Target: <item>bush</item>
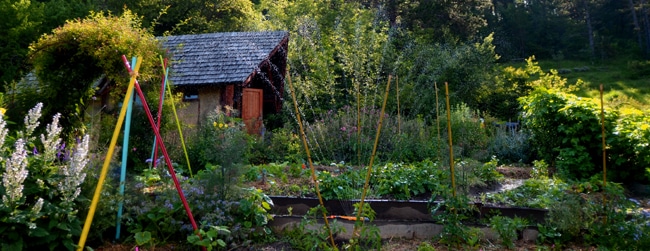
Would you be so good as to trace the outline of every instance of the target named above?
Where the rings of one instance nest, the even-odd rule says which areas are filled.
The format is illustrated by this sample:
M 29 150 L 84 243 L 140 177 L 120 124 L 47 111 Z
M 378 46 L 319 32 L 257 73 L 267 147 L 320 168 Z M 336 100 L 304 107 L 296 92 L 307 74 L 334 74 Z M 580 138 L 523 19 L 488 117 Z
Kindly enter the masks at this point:
M 541 158 L 555 168 L 563 178 L 584 180 L 602 171 L 602 131 L 600 117 L 600 109 L 595 101 L 550 89 L 540 88 L 520 100 L 525 111 L 524 116 L 524 127 L 531 135 L 531 143 Z M 650 120 L 646 114 L 640 111 L 624 111 L 621 116 L 617 110 L 605 109 L 605 125 L 608 148 L 606 153 L 608 157 L 608 178 L 617 181 L 647 181 L 647 177 L 638 174 L 645 173 L 650 155 L 647 145 L 650 144 Z

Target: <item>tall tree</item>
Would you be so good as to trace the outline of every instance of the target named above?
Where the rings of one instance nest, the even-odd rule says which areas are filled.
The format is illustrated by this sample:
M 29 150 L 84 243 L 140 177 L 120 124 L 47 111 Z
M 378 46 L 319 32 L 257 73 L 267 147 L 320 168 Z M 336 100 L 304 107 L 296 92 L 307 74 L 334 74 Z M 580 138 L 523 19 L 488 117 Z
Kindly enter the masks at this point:
M 402 21 L 406 28 L 417 33 L 431 41 L 442 42 L 449 41 L 464 41 L 475 38 L 481 28 L 487 25 L 485 16 L 486 10 L 493 8 L 491 0 L 420 0 L 418 1 L 404 1 L 402 13 Z
M 143 58 L 143 63 L 139 73 L 139 79 L 143 82 L 149 80 L 158 75 L 155 71 L 159 69 L 158 56 L 162 54 L 162 50 L 157 39 L 140 26 L 140 21 L 129 11 L 120 16 L 106 15 L 102 13 L 92 13 L 88 18 L 68 22 L 63 26 L 42 37 L 30 46 L 30 55 L 39 84 L 39 90 L 38 97 L 18 99 L 33 103 L 13 103 L 12 107 L 32 107 L 37 100 L 48 104 L 42 111 L 50 117 L 55 113 L 63 114 L 61 124 L 63 128 L 76 129 L 82 128 L 81 123 L 85 109 L 84 104 L 94 93 L 93 83 L 103 75 L 116 85 L 116 93 L 124 93 L 124 89 L 129 79 L 121 60 L 121 55 L 136 56 Z M 29 93 L 19 93 L 16 95 L 29 95 Z

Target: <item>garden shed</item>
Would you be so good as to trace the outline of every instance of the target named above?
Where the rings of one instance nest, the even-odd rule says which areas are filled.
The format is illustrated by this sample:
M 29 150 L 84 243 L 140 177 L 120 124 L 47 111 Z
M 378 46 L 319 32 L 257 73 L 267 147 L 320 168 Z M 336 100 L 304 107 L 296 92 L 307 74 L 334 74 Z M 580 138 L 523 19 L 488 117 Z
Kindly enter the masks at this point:
M 287 57 L 289 33 L 285 31 L 265 31 L 263 32 L 232 32 L 189 35 L 169 36 L 161 38 L 164 47 L 168 49 L 171 54 L 169 79 L 175 90 L 183 93 L 183 99 L 187 104 L 180 113 L 183 121 L 190 124 L 198 124 L 205 115 L 217 107 L 230 107 L 237 112 L 231 116 L 241 117 L 249 129 L 249 133 L 260 132 L 263 115 L 277 113 L 282 109 L 284 82 L 287 66 Z

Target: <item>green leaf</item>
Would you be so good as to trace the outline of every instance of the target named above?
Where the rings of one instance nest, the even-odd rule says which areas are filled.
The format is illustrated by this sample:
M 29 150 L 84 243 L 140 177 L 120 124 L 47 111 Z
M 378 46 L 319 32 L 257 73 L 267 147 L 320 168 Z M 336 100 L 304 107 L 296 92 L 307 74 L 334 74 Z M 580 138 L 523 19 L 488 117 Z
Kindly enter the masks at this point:
M 48 235 L 50 233 L 44 229 L 40 227 L 39 227 L 34 230 L 30 232 L 30 235 L 36 237 L 43 237 Z
M 150 232 L 149 231 L 145 231 L 143 232 L 139 232 L 135 234 L 136 243 L 139 245 L 143 245 L 151 241 L 152 237 Z
M 262 201 L 262 207 L 267 210 L 270 210 L 271 208 L 269 204 L 270 203 L 268 203 L 264 201 L 263 203 Z

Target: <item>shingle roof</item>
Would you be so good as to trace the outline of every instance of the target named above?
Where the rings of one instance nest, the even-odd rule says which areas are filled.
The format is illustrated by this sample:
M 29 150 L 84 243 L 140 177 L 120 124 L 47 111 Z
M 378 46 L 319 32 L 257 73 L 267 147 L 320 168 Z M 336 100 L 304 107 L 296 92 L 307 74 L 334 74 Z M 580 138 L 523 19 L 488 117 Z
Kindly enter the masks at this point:
M 266 32 L 235 32 L 172 36 L 162 38 L 163 46 L 169 49 L 172 54 L 172 60 L 169 78 L 175 86 L 202 85 L 208 85 L 234 83 L 241 83 L 256 70 L 259 64 L 269 57 L 271 53 L 288 35 L 287 31 L 270 31 Z

